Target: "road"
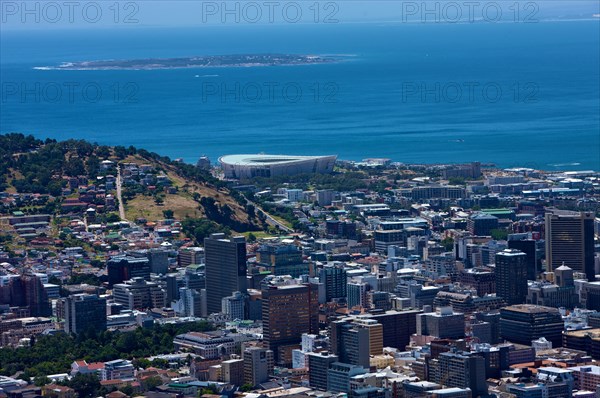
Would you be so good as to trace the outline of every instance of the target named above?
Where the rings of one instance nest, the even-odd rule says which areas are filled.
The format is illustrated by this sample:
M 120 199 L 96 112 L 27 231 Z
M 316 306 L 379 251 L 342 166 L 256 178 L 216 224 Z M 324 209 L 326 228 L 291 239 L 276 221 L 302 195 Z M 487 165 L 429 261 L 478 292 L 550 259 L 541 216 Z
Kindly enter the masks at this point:
M 116 187 L 117 197 L 119 209 L 119 217 L 120 217 L 122 221 L 127 221 L 125 217 L 124 202 L 123 204 L 122 195 L 122 184 L 120 167 L 121 166 L 117 165 L 117 170 Z
M 283 231 L 289 233 L 294 233 L 295 231 L 279 221 L 274 218 L 255 203 L 246 198 L 248 204 L 253 205 L 256 210 L 256 211 L 262 213 L 265 217 L 265 222 L 271 226 L 277 227 Z

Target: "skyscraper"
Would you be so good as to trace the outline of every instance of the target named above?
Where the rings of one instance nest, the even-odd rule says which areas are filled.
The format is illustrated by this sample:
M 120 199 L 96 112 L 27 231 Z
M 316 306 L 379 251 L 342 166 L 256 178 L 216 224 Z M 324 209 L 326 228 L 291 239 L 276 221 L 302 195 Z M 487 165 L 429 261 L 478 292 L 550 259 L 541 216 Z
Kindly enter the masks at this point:
M 151 271 L 150 268 L 150 263 L 147 257 L 140 257 L 126 256 L 122 255 L 113 257 L 108 260 L 107 265 L 108 282 L 111 287 L 115 284 L 118 284 L 131 279 L 139 277 L 149 280 Z
M 527 294 L 527 255 L 519 250 L 511 249 L 508 249 L 496 254 L 496 264 L 495 268 L 496 284 L 496 294 L 504 299 L 508 305 L 519 304 L 525 303 Z
M 286 244 L 268 243 L 261 246 L 257 251 L 257 263 L 265 267 L 274 275 L 290 275 L 296 278 L 300 275 L 309 275 L 309 263 L 303 261 L 302 252 L 295 244 Z
M 545 215 L 546 259 L 548 271 L 551 271 L 561 266 L 563 263 L 575 271 L 585 273 L 588 281 L 595 281 L 594 250 L 594 214 L 587 212 L 564 212 L 554 211 Z
M 284 358 L 280 350 L 283 346 L 289 346 L 299 344 L 303 333 L 318 334 L 318 294 L 317 285 L 311 284 L 299 284 L 296 280 L 283 277 L 271 277 L 263 281 L 262 289 L 262 308 L 263 336 L 266 346 L 272 350 L 278 363 L 291 362 L 291 350 L 289 358 Z
M 43 317 L 51 315 L 52 311 L 50 302 L 42 281 L 39 276 L 32 274 L 26 274 L 21 276 L 21 285 L 25 303 L 29 308 L 32 316 L 41 316 Z
M 245 349 L 243 353 L 244 369 L 244 382 L 252 386 L 256 386 L 261 383 L 268 381 L 269 376 L 273 374 L 274 362 L 273 355 L 273 351 L 265 348 L 257 347 L 250 347 Z
M 474 395 L 478 397 L 487 395 L 487 390 L 485 360 L 483 357 L 475 356 L 466 356 L 460 353 L 447 352 L 440 354 L 438 361 L 438 368 L 431 381 L 450 387 L 469 387 Z
M 327 373 L 331 364 L 338 361 L 338 356 L 330 353 L 314 353 L 312 352 L 307 354 L 309 367 L 309 384 L 312 389 L 327 390 Z
M 345 298 L 347 295 L 347 273 L 343 266 L 344 265 L 336 265 L 326 264 L 319 271 L 319 281 L 325 285 L 326 301 L 328 302 L 335 298 Z
M 382 354 L 383 350 L 383 326 L 374 319 L 361 318 L 353 319 L 349 318 L 347 319 L 331 322 L 331 346 L 334 353 L 338 356 L 341 362 L 370 368 L 370 356 Z
M 510 239 L 509 235 L 508 248 L 518 250 L 526 254 L 527 270 L 527 280 L 536 280 L 538 274 L 541 270 L 541 263 L 538 257 L 538 248 L 539 242 L 533 239 L 524 239 L 520 240 Z
M 502 338 L 515 343 L 527 345 L 531 345 L 531 341 L 544 337 L 553 343 L 553 347 L 558 347 L 562 346 L 562 332 L 564 327 L 564 323 L 558 309 L 550 307 L 523 304 L 505 307 L 500 310 L 501 317 L 500 322 L 500 332 Z
M 107 325 L 106 300 L 95 295 L 87 294 L 76 294 L 65 298 L 65 304 L 64 308 L 65 314 L 65 324 L 64 328 L 65 332 L 76 334 L 90 330 L 98 332 L 106 330 Z
M 230 239 L 226 239 L 224 234 L 213 234 L 204 240 L 205 250 L 205 267 L 207 299 L 207 310 L 209 314 L 221 312 L 222 306 L 222 298 L 230 296 L 234 292 L 238 291 L 242 293 L 246 293 L 246 276 L 247 272 L 246 255 L 246 242 L 243 236 L 234 237 Z

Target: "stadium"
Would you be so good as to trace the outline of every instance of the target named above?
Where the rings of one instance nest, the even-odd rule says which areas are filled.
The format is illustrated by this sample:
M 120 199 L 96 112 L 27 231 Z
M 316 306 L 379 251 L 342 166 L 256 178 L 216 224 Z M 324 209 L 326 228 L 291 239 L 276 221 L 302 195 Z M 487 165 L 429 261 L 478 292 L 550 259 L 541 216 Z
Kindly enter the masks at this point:
M 263 177 L 288 176 L 307 173 L 332 173 L 337 156 L 336 155 L 326 156 L 298 156 L 257 154 L 255 155 L 229 155 L 223 156 L 218 160 L 224 172 L 225 178 L 234 179 L 241 179 L 257 177 Z

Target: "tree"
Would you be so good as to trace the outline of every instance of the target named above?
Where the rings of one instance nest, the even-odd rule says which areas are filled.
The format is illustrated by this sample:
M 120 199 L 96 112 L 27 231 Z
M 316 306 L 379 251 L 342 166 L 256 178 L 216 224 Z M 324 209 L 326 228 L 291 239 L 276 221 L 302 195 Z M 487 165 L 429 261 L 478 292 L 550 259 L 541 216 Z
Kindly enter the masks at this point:
M 77 393 L 80 398 L 93 397 L 98 396 L 98 392 L 101 387 L 100 381 L 95 373 L 81 374 L 83 373 L 77 373 L 71 380 L 67 382 L 67 386 L 74 389 Z
M 508 236 L 508 232 L 506 230 L 502 229 L 492 229 L 490 232 L 490 234 L 494 240 L 506 240 Z
M 131 396 L 132 395 L 134 391 L 132 386 L 128 384 L 127 385 L 121 388 L 120 387 L 120 391 L 127 395 L 127 396 Z
M 252 242 L 250 243 L 256 242 L 257 238 L 256 237 L 253 233 L 249 233 L 248 236 L 248 242 Z
M 34 382 L 35 385 L 39 387 L 41 387 L 51 383 L 51 380 L 46 376 L 37 376 L 39 377 L 35 377 Z
M 106 218 L 106 222 L 111 223 L 119 222 L 121 220 L 119 215 L 115 213 L 109 213 Z
M 174 217 L 174 213 L 173 210 L 169 209 L 165 210 L 162 211 L 163 215 L 165 218 L 166 219 L 172 219 Z
M 454 248 L 454 241 L 452 238 L 448 237 L 449 238 L 446 238 L 441 241 L 441 245 L 444 246 L 445 251 L 452 251 Z
M 251 384 L 246 383 L 240 387 L 240 391 L 245 392 L 251 391 L 253 387 Z
M 153 376 L 144 380 L 142 384 L 144 389 L 147 391 L 151 391 L 155 389 L 157 387 L 163 384 L 163 382 L 161 378 L 157 376 Z

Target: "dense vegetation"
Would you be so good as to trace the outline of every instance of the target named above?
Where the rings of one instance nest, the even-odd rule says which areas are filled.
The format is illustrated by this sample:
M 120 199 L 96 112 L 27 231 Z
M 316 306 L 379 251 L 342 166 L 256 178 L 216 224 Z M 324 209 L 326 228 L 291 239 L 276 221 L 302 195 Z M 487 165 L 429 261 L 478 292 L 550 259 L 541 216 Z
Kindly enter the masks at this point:
M 93 330 L 77 336 L 67 335 L 63 333 L 39 337 L 33 343 L 31 347 L 9 348 L 0 348 L 0 375 L 13 375 L 20 371 L 24 372 L 21 377 L 26 378 L 68 372 L 73 361 L 83 359 L 89 362 L 106 361 L 117 359 L 132 359 L 173 352 L 173 339 L 176 335 L 192 331 L 205 331 L 212 330 L 212 326 L 206 322 L 197 322 L 178 325 L 156 325 L 151 328 L 140 328 L 130 332 L 118 332 L 106 331 L 99 333 Z
M 212 176 L 208 171 L 200 169 L 192 165 L 184 164 L 145 150 L 136 148 L 132 146 L 126 148 L 122 146 L 110 147 L 88 142 L 84 140 L 68 140 L 59 142 L 53 139 L 40 140 L 30 135 L 26 136 L 18 133 L 0 135 L 0 191 L 6 190 L 11 184 L 20 192 L 50 194 L 58 197 L 65 183 L 60 176 L 75 176 L 87 174 L 91 178 L 95 178 L 101 170 L 100 161 L 114 155 L 119 160 L 124 160 L 127 156 L 136 155 L 150 161 L 160 162 L 173 167 L 184 177 L 200 182 L 206 182 L 216 186 L 223 186 L 222 182 Z

